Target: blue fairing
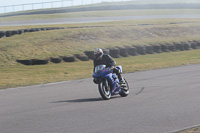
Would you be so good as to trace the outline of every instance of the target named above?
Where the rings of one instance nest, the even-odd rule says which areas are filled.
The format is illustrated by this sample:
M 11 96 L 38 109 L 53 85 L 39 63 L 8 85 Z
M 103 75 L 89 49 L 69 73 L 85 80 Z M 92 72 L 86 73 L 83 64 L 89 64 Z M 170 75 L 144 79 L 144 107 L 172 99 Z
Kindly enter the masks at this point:
M 119 81 L 117 76 L 116 75 L 111 72 L 113 71 L 107 71 L 109 70 L 105 68 L 105 65 L 100 65 L 95 68 L 95 73 L 94 71 L 93 77 L 98 81 L 100 80 L 98 79 L 102 79 L 106 78 L 109 83 L 111 90 L 111 95 L 118 94 L 121 89 L 120 88 L 118 85 Z M 120 69 L 120 72 L 122 72 L 122 67 L 120 66 L 116 68 Z
M 122 66 L 117 66 L 116 69 L 117 67 L 120 71 L 121 74 L 122 72 Z

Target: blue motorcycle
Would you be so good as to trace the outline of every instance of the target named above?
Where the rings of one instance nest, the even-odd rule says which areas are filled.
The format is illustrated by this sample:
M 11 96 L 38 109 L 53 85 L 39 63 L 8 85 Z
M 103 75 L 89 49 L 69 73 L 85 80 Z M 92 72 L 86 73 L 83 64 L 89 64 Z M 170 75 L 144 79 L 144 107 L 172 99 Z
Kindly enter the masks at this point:
M 98 88 L 99 92 L 103 99 L 108 100 L 114 95 L 118 95 L 118 94 L 123 97 L 126 97 L 129 93 L 129 87 L 127 82 L 123 77 L 123 82 L 124 82 L 123 86 L 120 86 L 119 81 L 119 80 L 116 74 L 114 74 L 112 69 L 110 68 L 106 68 L 106 65 L 99 65 L 95 67 L 95 71 L 93 75 L 93 77 L 98 84 Z M 115 67 L 118 68 L 122 74 L 122 67 L 120 66 Z

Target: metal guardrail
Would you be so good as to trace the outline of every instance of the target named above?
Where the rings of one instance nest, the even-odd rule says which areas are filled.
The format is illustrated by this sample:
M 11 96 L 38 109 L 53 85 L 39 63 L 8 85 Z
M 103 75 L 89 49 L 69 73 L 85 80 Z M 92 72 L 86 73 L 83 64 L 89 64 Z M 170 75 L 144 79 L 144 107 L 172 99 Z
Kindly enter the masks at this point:
M 21 11 L 30 10 L 41 9 L 52 8 L 67 7 L 71 6 L 84 5 L 97 3 L 108 2 L 114 2 L 125 1 L 129 1 L 127 0 L 86 0 L 88 1 L 80 0 L 64 0 L 60 1 L 56 1 L 46 2 L 36 3 L 24 4 L 14 5 L 4 6 L 0 6 L 0 13 L 5 13 Z

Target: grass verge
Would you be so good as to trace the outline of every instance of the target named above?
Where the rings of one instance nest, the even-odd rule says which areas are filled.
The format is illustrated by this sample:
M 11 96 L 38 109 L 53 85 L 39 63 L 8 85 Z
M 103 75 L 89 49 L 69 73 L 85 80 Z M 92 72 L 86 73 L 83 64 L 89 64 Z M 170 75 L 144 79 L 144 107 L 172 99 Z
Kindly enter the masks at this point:
M 200 133 L 200 126 L 196 127 L 188 129 L 181 131 L 175 133 Z
M 74 63 L 69 63 L 53 64 L 51 63 L 47 65 L 33 66 L 26 66 L 18 64 L 18 65 L 6 67 L 0 67 L 0 74 L 1 72 L 0 81 L 0 89 L 14 87 L 31 85 L 47 83 L 54 82 L 72 80 L 86 78 L 90 78 L 93 72 L 93 63 L 90 59 L 90 61 L 84 62 L 79 61 Z M 138 71 L 150 70 L 155 69 L 171 67 L 183 65 L 194 64 L 199 64 L 200 62 L 200 50 L 191 50 L 193 51 L 188 51 L 176 52 L 156 54 L 151 55 L 135 56 L 124 58 L 115 59 L 118 65 L 122 65 L 124 73 L 128 73 Z
M 43 19 L 47 19 L 66 18 L 72 18 L 91 17 L 104 17 L 123 16 L 133 16 L 152 15 L 165 15 L 184 14 L 199 14 L 200 12 L 200 10 L 198 9 L 160 9 L 136 9 L 134 10 L 117 10 L 99 11 L 93 11 L 75 12 L 62 13 L 46 14 L 27 15 L 12 16 L 8 17 L 2 17 L 4 18 L 0 19 L 0 22 L 13 21 L 34 20 Z
M 198 19 L 193 20 L 181 19 L 163 19 L 158 21 L 154 20 L 144 21 L 123 21 L 108 23 L 104 23 L 92 24 L 97 26 L 91 27 L 89 26 L 93 25 L 87 24 L 88 27 L 83 27 L 87 25 L 80 24 L 75 26 L 83 26 L 81 27 L 67 29 L 48 31 L 43 31 L 21 34 L 23 35 L 16 35 L 12 37 L 5 37 L 0 39 L 0 66 L 8 66 L 16 64 L 16 59 L 45 59 L 50 57 L 67 56 L 75 54 L 81 54 L 87 50 L 93 50 L 98 47 L 103 48 L 109 48 L 119 46 L 143 45 L 150 44 L 157 44 L 178 42 L 185 41 L 199 40 L 200 28 L 200 20 Z M 66 25 L 55 25 L 57 27 L 68 26 Z M 173 24 L 169 23 L 173 22 Z M 70 27 L 71 25 L 67 25 Z M 142 25 L 147 24 L 149 25 Z

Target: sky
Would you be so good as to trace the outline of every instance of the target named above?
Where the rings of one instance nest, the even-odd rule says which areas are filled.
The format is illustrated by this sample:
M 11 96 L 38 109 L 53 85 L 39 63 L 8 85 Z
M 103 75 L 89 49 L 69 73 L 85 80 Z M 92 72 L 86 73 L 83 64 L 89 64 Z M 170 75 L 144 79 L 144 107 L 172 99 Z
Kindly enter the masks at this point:
M 106 2 L 116 1 L 114 2 L 121 1 L 126 1 L 128 0 L 0 0 L 0 14 L 3 13 L 13 12 L 29 10 L 40 9 L 51 8 L 66 7 L 80 5 L 91 4 L 104 2 L 108 1 Z M 51 2 L 53 1 L 55 2 L 54 3 L 47 3 L 41 4 L 44 2 Z M 31 4 L 33 3 L 41 3 L 39 4 Z M 28 5 L 21 5 L 23 4 L 30 4 Z M 56 2 L 54 1 L 60 1 L 61 2 Z M 16 6 L 13 6 L 11 5 L 15 5 Z
M 15 5 L 23 4 L 36 3 L 44 2 L 55 1 L 61 1 L 59 0 L 0 0 L 0 6 L 4 6 Z
M 53 8 L 61 7 L 72 6 L 73 3 L 73 6 L 77 5 L 81 5 L 82 3 L 85 4 L 92 4 L 90 3 L 94 1 L 94 0 L 0 0 L 0 13 L 4 13 L 20 11 L 36 9 Z M 95 0 L 98 3 L 102 2 L 104 0 Z M 54 1 L 53 5 L 52 3 L 47 3 L 41 4 L 44 2 L 51 2 Z M 30 5 L 33 3 L 41 3 L 39 4 Z M 21 4 L 31 4 L 29 5 L 24 5 L 24 6 Z M 56 1 L 61 1 L 59 2 L 54 2 Z M 11 5 L 15 5 L 15 6 L 13 6 Z M 16 5 L 20 5 L 18 6 L 16 6 Z

